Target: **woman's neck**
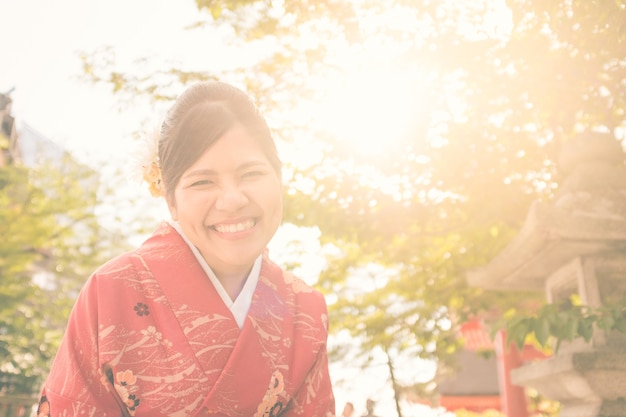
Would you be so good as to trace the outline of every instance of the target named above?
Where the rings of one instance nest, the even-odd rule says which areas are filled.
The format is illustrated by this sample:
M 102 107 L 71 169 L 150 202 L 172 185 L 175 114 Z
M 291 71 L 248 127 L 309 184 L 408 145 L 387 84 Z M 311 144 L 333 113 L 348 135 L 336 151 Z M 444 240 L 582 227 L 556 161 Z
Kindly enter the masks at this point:
M 211 267 L 217 278 L 226 292 L 228 294 L 232 301 L 235 301 L 243 289 L 251 270 L 251 267 L 246 270 L 242 271 L 234 272 L 235 271 L 230 272 L 219 270 L 214 269 Z

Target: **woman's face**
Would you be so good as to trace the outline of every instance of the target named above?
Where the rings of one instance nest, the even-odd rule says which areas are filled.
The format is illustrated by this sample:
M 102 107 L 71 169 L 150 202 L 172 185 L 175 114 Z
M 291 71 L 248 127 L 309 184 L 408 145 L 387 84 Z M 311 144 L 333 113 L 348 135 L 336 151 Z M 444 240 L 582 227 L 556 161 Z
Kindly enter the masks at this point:
M 236 125 L 205 151 L 196 162 L 184 172 L 174 191 L 174 201 L 168 202 L 172 220 L 178 221 L 184 233 L 198 249 L 218 278 L 238 277 L 247 274 L 254 261 L 264 249 L 276 231 L 282 219 L 282 186 L 280 177 L 273 168 L 257 140 L 252 137 L 240 126 Z

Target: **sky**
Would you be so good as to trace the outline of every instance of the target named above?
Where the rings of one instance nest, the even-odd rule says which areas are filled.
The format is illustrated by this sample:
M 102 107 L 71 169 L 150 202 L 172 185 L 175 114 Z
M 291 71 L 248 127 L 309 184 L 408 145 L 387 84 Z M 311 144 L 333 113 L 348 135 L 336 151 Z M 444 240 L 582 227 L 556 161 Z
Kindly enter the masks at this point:
M 189 43 L 189 35 L 182 28 L 198 17 L 193 1 L 149 0 L 54 0 L 0 0 L 0 34 L 2 53 L 0 68 L 0 92 L 6 92 L 13 88 L 13 113 L 19 126 L 25 123 L 82 158 L 100 157 L 104 154 L 116 154 L 123 150 L 129 134 L 140 127 L 138 114 L 131 111 L 118 112 L 116 98 L 103 88 L 88 84 L 77 79 L 82 70 L 78 51 L 92 51 L 105 46 L 113 47 L 120 60 L 157 55 L 173 59 L 195 59 L 180 46 Z
M 199 16 L 193 0 L 0 0 L 0 92 L 5 93 L 12 89 L 12 113 L 16 119 L 18 131 L 25 124 L 66 149 L 79 159 L 89 164 L 108 159 L 123 159 L 134 150 L 129 137 L 141 127 L 142 119 L 147 116 L 145 109 L 128 109 L 119 113 L 117 98 L 104 88 L 77 80 L 82 71 L 78 51 L 92 51 L 105 46 L 113 47 L 119 59 L 130 61 L 135 58 L 151 56 L 202 66 L 208 54 L 197 54 L 198 49 L 216 51 L 223 57 L 230 53 L 220 44 L 219 33 L 206 37 L 199 49 L 197 38 L 183 28 L 195 21 Z M 396 416 L 389 389 L 385 386 L 386 370 L 371 370 L 366 374 L 356 366 L 334 370 L 344 378 L 361 382 L 336 389 L 337 413 L 341 412 L 346 401 L 354 402 L 357 416 L 364 412 L 365 398 L 370 397 L 379 400 L 378 413 L 387 417 Z M 422 407 L 405 415 L 429 415 Z M 429 366 L 420 371 L 419 366 L 412 372 L 429 372 Z

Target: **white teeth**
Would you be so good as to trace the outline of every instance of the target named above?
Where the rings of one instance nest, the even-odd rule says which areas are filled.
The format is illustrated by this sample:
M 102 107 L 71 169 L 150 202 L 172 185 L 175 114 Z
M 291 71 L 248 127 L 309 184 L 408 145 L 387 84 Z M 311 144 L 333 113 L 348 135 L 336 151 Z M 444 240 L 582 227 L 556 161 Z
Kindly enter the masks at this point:
M 244 222 L 235 224 L 219 224 L 214 226 L 215 230 L 222 233 L 231 233 L 240 232 L 252 228 L 255 224 L 254 220 L 249 220 Z

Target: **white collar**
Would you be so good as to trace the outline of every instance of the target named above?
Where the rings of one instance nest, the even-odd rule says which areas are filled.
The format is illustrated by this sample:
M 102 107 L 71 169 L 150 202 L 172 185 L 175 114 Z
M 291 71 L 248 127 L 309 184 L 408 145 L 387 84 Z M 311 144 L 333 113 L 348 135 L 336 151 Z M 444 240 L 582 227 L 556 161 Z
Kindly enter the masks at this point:
M 189 247 L 218 293 L 225 305 L 229 308 L 235 319 L 240 329 L 242 328 L 251 304 L 253 295 L 257 285 L 260 273 L 262 258 L 262 254 L 257 257 L 240 293 L 234 301 L 230 297 L 208 264 L 199 251 L 187 237 L 183 232 L 178 222 L 167 221 L 180 235 Z

